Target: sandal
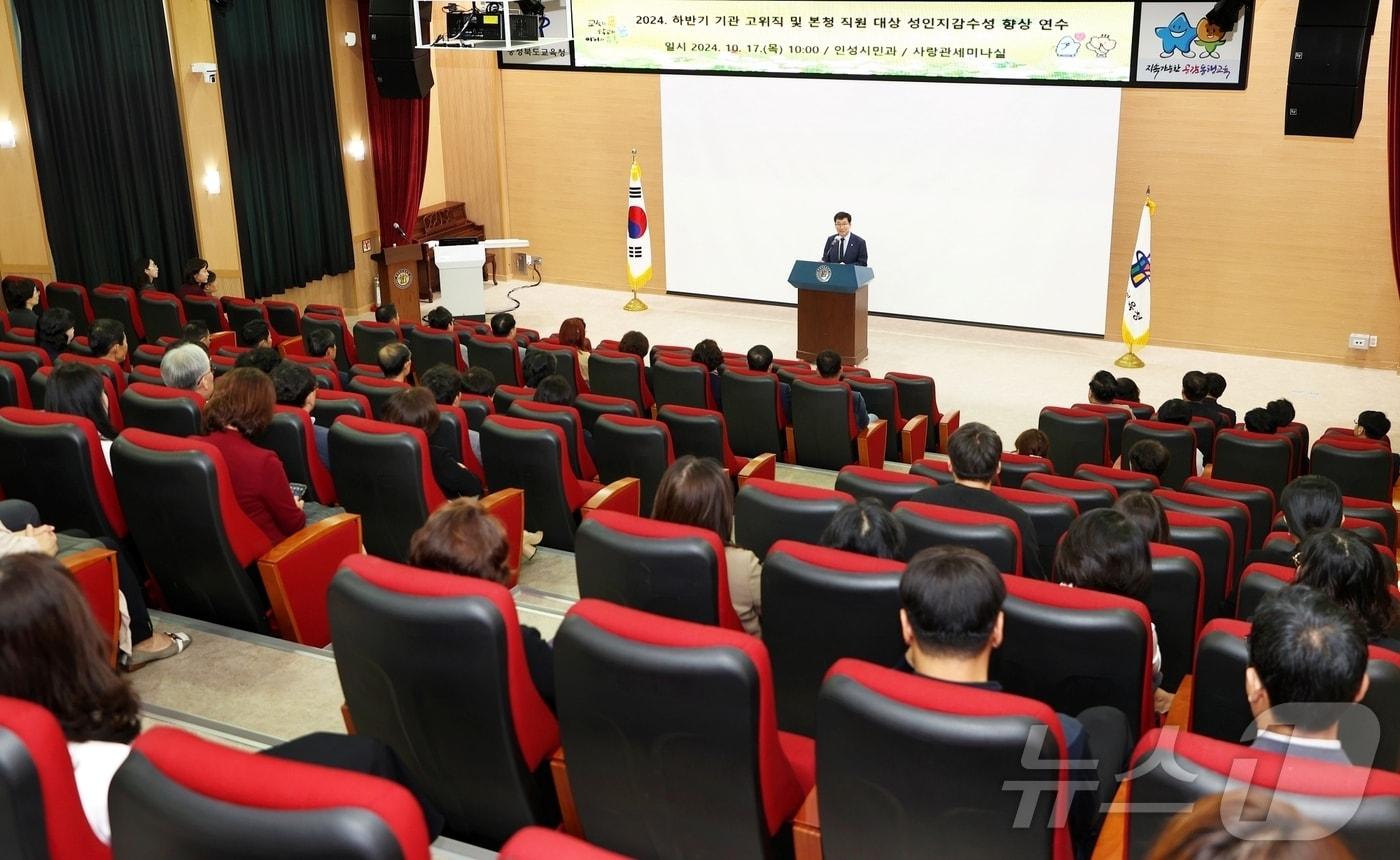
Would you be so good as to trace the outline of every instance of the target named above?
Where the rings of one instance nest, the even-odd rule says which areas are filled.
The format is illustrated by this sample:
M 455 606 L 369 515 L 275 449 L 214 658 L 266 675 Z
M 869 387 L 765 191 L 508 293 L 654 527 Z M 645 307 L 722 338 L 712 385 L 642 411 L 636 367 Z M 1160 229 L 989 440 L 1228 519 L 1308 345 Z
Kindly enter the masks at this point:
M 183 652 L 191 643 L 191 638 L 188 634 L 181 632 L 166 633 L 172 643 L 165 648 L 158 651 L 133 651 L 127 663 L 127 672 L 133 672 L 153 662 L 175 656 Z
M 535 555 L 537 545 L 541 543 L 543 536 L 543 531 L 524 531 L 523 536 L 521 550 L 521 554 L 523 561 L 531 561 Z

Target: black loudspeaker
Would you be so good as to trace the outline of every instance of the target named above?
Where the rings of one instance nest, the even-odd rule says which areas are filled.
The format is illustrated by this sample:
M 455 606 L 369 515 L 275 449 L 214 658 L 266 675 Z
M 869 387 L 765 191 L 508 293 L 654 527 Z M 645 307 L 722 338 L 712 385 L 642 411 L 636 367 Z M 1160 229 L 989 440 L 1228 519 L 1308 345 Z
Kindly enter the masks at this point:
M 1331 137 L 1354 137 L 1361 121 L 1364 89 L 1358 86 L 1339 86 L 1290 83 L 1287 89 L 1287 104 L 1285 122 L 1285 134 L 1292 135 Z
M 1295 29 L 1288 81 L 1292 84 L 1321 84 L 1355 86 L 1364 79 L 1368 56 L 1369 40 L 1366 29 L 1359 27 L 1309 27 L 1301 26 Z
M 384 15 L 370 14 L 369 19 L 369 37 L 370 57 L 376 60 L 383 58 L 407 60 L 413 58 L 415 49 L 414 21 L 411 15 Z
M 1378 7 L 1378 0 L 1300 0 L 1295 25 L 1306 26 L 1358 27 L 1366 28 L 1368 32 L 1374 28 Z
M 430 62 L 429 50 L 423 49 L 414 54 L 411 59 L 377 59 L 373 61 L 373 70 L 381 98 L 420 98 L 428 94 L 434 83 Z
M 415 0 L 369 0 L 369 15 L 400 15 L 412 17 L 413 12 L 412 5 Z

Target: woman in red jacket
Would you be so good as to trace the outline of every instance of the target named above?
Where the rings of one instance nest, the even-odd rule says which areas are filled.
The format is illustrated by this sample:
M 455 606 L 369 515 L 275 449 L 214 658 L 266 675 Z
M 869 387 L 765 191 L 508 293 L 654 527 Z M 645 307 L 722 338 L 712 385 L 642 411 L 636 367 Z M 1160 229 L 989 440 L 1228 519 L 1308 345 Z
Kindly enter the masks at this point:
M 275 410 L 275 389 L 269 376 L 256 368 L 246 367 L 233 370 L 218 381 L 205 409 L 206 441 L 221 451 L 239 506 L 275 544 L 303 528 L 308 521 L 303 502 L 293 496 L 284 467 L 274 452 L 256 445 L 249 439 L 261 433 L 271 421 Z

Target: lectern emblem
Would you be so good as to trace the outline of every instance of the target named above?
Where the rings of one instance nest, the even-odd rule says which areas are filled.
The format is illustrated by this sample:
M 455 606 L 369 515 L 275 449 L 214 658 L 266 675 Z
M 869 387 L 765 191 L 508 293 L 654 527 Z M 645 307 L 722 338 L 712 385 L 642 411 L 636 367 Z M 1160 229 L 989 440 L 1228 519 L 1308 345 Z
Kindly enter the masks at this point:
M 394 279 L 396 286 L 401 289 L 406 289 L 410 286 L 412 279 L 411 274 L 406 270 L 401 270 L 395 274 Z
M 832 269 L 826 265 L 819 265 L 815 271 L 815 275 L 818 281 L 822 283 L 826 283 L 830 281 L 832 276 Z

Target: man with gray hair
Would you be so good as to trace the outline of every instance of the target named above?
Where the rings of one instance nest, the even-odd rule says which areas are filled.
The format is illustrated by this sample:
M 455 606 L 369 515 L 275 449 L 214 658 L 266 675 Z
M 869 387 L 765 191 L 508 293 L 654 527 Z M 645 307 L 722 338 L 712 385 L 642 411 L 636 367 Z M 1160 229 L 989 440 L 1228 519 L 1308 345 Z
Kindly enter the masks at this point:
M 191 343 L 185 343 L 170 349 L 163 355 L 160 366 L 160 371 L 163 382 L 168 387 L 192 391 L 206 399 L 213 393 L 214 379 L 209 357 L 199 346 Z

